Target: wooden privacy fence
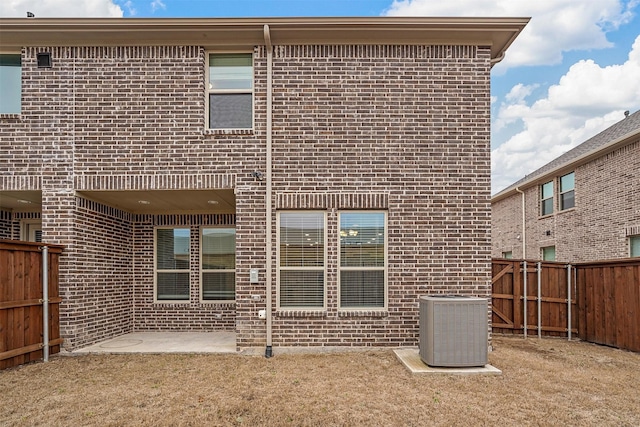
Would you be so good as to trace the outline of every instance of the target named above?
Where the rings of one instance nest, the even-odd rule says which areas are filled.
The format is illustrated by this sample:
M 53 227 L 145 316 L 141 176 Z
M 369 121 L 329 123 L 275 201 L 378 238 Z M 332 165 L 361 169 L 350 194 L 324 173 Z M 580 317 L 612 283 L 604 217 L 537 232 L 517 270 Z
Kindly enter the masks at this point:
M 492 319 L 493 331 L 497 333 L 568 337 L 578 332 L 577 315 L 576 284 L 573 278 L 574 272 L 570 265 L 552 262 L 543 262 L 519 260 L 494 259 L 492 263 Z
M 59 352 L 62 341 L 59 331 L 59 305 L 61 301 L 58 291 L 58 263 L 62 247 L 37 243 L 4 240 L 0 240 L 0 369 L 3 369 L 36 360 L 46 358 L 47 354 Z M 43 278 L 43 252 L 47 252 L 48 275 Z M 44 333 L 44 313 L 48 313 L 48 332 Z M 48 281 L 48 298 L 44 298 L 43 282 Z M 44 343 L 48 339 L 48 349 L 44 350 Z M 44 246 L 47 250 L 43 251 Z
M 578 290 L 578 328 L 580 332 L 580 338 L 590 342 L 612 346 L 633 351 L 640 352 L 640 258 L 626 260 L 606 261 L 595 263 L 584 263 L 576 264 Z
M 573 264 L 524 260 L 494 259 L 492 263 L 492 330 L 497 333 L 568 337 L 577 336 L 582 340 L 640 352 L 640 259 L 630 259 Z

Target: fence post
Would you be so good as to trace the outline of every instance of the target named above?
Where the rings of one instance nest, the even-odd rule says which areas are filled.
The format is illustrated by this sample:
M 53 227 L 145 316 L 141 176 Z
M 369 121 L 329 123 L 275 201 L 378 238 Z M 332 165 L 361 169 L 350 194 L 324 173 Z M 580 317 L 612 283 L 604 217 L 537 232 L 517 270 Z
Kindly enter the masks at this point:
M 523 324 L 524 328 L 523 333 L 523 338 L 527 339 L 527 279 L 528 273 L 527 268 L 527 264 L 526 260 L 524 261 L 523 262 L 523 269 L 524 273 L 523 282 L 523 290 L 524 304 L 523 308 L 524 318 Z
M 43 358 L 45 362 L 49 362 L 49 305 L 48 282 L 48 246 L 42 246 L 42 278 L 43 296 L 42 300 L 43 308 Z
M 541 262 L 538 262 L 537 265 L 537 319 L 538 337 L 542 339 L 541 320 L 541 273 L 542 269 Z
M 572 329 L 571 331 L 572 324 L 571 301 L 572 297 L 571 294 L 571 264 L 567 264 L 567 292 L 568 320 L 567 319 L 568 325 L 568 340 L 570 341 L 572 337 Z

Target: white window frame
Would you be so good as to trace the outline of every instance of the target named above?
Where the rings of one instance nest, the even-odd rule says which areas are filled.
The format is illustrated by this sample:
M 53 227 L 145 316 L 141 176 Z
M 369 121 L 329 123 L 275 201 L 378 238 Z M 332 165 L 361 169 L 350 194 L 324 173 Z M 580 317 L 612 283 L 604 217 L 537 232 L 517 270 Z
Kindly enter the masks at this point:
M 154 227 L 153 236 L 153 254 L 154 288 L 154 303 L 163 304 L 189 304 L 191 299 L 191 270 L 192 264 L 191 255 L 192 257 L 191 248 L 191 240 L 193 237 L 191 227 L 187 226 L 159 226 Z M 157 269 L 157 230 L 169 230 L 169 229 L 173 230 L 178 229 L 185 229 L 189 231 L 189 257 L 188 255 L 189 265 L 187 269 Z M 186 273 L 188 274 L 189 280 L 189 293 L 187 299 L 181 300 L 158 299 L 158 273 Z
M 14 55 L 20 57 L 20 74 L 19 105 L 19 110 L 15 112 L 3 112 L 5 113 L 0 112 L 0 114 L 7 114 L 20 115 L 22 112 L 23 84 L 22 73 L 23 69 L 22 60 L 22 53 L 19 51 L 0 51 L 0 55 Z
M 218 226 L 201 226 L 199 230 L 199 293 L 200 303 L 207 304 L 234 304 L 236 301 L 235 295 L 236 289 L 236 269 L 204 269 L 203 256 L 204 255 L 203 246 L 204 239 L 203 238 L 204 230 L 209 229 L 234 229 L 235 233 L 235 226 L 223 225 Z M 224 300 L 216 300 L 204 299 L 204 273 L 215 273 L 220 272 L 228 273 L 234 272 L 234 299 Z
M 563 175 L 558 178 L 559 202 L 559 210 L 564 211 L 569 210 L 575 208 L 575 171 L 571 172 Z M 562 178 L 569 175 L 573 175 L 573 186 L 571 189 L 563 191 L 562 186 Z M 573 192 L 573 199 L 574 201 L 573 206 L 566 208 L 563 207 L 563 196 L 569 192 Z
M 276 217 L 277 224 L 276 229 L 276 284 L 276 310 L 281 311 L 294 311 L 317 312 L 325 311 L 327 306 L 327 273 L 328 249 L 327 214 L 325 211 L 311 210 L 288 210 L 286 211 L 278 211 Z M 290 267 L 282 267 L 280 263 L 280 232 L 280 222 L 282 214 L 323 214 L 323 236 L 324 240 L 323 263 L 323 267 L 302 267 L 298 266 Z M 314 307 L 304 306 L 300 307 L 292 306 L 281 307 L 280 302 L 280 279 L 281 271 L 292 271 L 323 271 L 323 303 L 322 307 Z
M 245 50 L 229 51 L 211 50 L 213 51 L 207 51 L 205 57 L 206 62 L 205 67 L 205 89 L 206 93 L 205 106 L 205 129 L 214 132 L 218 131 L 222 132 L 229 131 L 252 131 L 255 127 L 255 57 L 252 51 Z M 227 54 L 246 54 L 251 55 L 252 63 L 252 85 L 251 89 L 235 89 L 215 90 L 209 89 L 210 79 L 210 59 L 211 55 L 224 55 Z M 247 128 L 212 128 L 210 122 L 210 95 L 213 94 L 251 94 L 251 127 Z
M 337 265 L 338 263 L 337 286 L 338 286 L 337 299 L 338 309 L 342 311 L 388 311 L 388 220 L 388 215 L 387 211 L 381 210 L 345 210 L 338 212 L 338 219 L 337 228 L 338 234 L 337 238 L 338 246 L 338 258 Z M 341 215 L 344 213 L 376 214 L 382 213 L 384 216 L 384 264 L 382 267 L 343 267 L 340 265 L 341 255 L 340 233 Z M 341 274 L 343 270 L 346 271 L 383 271 L 383 283 L 384 301 L 382 307 L 341 307 Z

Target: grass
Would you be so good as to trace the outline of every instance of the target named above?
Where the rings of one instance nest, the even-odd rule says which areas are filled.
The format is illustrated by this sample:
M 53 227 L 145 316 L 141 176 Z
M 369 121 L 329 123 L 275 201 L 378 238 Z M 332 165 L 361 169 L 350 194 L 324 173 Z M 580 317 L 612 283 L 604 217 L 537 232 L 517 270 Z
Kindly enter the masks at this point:
M 26 365 L 0 372 L 0 425 L 99 425 L 182 426 L 199 425 L 350 426 L 367 425 L 404 426 L 453 425 L 595 425 L 640 426 L 640 354 L 585 343 L 551 339 L 546 340 L 496 337 L 489 362 L 503 371 L 502 376 L 411 375 L 390 350 L 355 353 L 300 355 L 277 355 L 271 359 L 236 355 L 99 355 L 53 358 L 51 362 Z

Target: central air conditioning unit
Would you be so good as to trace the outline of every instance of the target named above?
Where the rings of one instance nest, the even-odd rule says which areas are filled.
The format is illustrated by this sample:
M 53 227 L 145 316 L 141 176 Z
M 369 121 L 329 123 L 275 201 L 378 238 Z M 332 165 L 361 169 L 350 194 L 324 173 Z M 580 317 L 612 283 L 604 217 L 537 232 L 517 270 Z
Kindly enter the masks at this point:
M 423 362 L 430 366 L 437 367 L 468 367 L 483 366 L 488 363 L 488 300 L 484 298 L 450 295 L 422 296 L 419 301 L 420 321 L 419 354 Z

